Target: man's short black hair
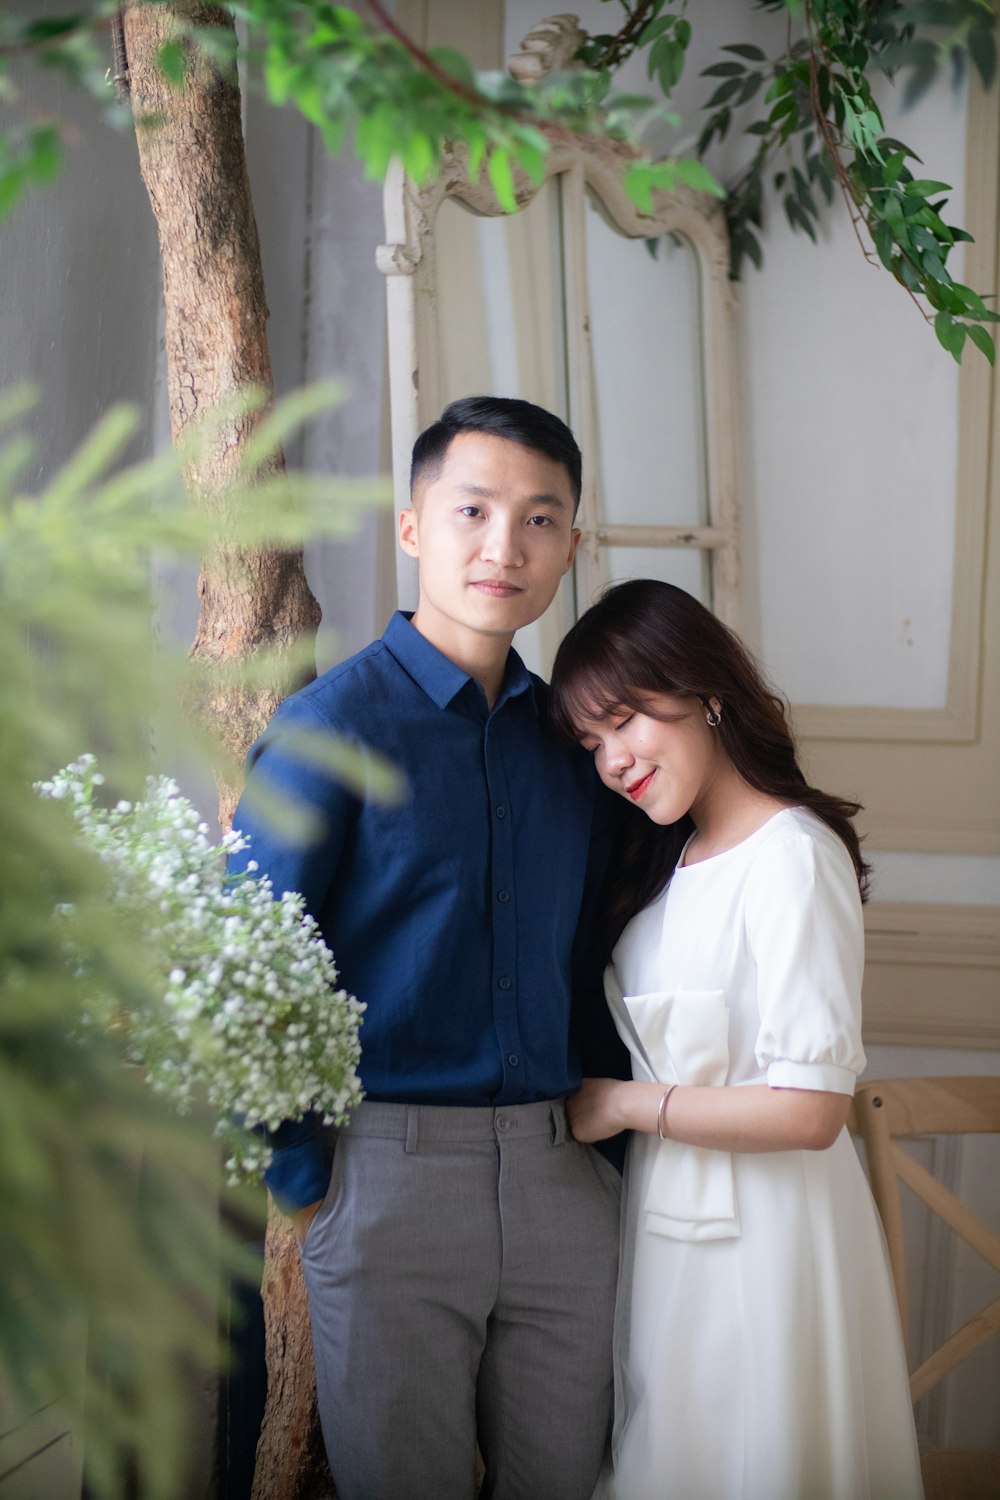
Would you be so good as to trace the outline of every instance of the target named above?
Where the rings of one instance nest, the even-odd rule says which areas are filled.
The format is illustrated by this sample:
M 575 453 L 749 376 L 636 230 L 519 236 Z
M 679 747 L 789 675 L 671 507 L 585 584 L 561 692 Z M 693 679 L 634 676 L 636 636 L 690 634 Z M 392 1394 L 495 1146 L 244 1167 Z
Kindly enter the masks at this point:
M 582 456 L 572 432 L 561 419 L 537 405 L 519 399 L 490 396 L 470 396 L 451 402 L 440 418 L 418 437 L 413 447 L 410 478 L 411 497 L 419 480 L 434 480 L 440 471 L 451 441 L 461 433 L 470 432 L 496 436 L 537 451 L 563 465 L 568 472 L 575 510 L 579 505 L 582 482 Z

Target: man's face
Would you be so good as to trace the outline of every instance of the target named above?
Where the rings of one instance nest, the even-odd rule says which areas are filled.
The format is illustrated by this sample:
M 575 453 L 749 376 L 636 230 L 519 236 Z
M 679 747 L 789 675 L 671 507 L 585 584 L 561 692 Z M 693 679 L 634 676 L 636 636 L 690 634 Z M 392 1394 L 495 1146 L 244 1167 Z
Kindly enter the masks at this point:
M 405 552 L 419 559 L 419 606 L 413 623 L 446 654 L 459 657 L 473 635 L 510 638 L 517 629 L 536 620 L 550 604 L 561 578 L 572 565 L 580 533 L 573 525 L 573 500 L 568 473 L 562 464 L 537 451 L 491 434 L 461 433 L 452 440 L 437 478 L 422 482 L 413 506 L 400 515 L 400 542 Z

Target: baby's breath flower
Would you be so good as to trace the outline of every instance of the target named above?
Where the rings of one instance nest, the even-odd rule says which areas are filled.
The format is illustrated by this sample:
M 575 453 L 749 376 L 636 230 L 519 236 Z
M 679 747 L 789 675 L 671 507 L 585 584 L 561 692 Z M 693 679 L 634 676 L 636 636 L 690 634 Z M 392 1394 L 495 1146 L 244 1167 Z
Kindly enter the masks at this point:
M 200 1091 L 220 1116 L 216 1131 L 225 1142 L 230 1180 L 258 1180 L 272 1156 L 265 1132 L 314 1110 L 327 1122 L 343 1123 L 362 1097 L 357 1071 L 363 1004 L 337 986 L 335 962 L 301 896 L 289 892 L 276 899 L 268 877 L 225 879 L 223 855 L 248 848 L 251 841 L 235 829 L 214 845 L 205 824 L 171 778 L 148 778 L 145 799 L 105 808 L 94 804 L 94 790 L 104 782 L 92 755 L 84 755 L 35 789 L 41 797 L 70 802 L 78 836 L 108 867 L 114 904 L 144 923 L 144 940 L 163 983 L 159 1004 L 122 1006 L 115 997 L 105 997 L 106 1018 L 127 1029 L 129 1060 L 143 1064 L 151 1087 L 170 1096 L 182 1114 Z

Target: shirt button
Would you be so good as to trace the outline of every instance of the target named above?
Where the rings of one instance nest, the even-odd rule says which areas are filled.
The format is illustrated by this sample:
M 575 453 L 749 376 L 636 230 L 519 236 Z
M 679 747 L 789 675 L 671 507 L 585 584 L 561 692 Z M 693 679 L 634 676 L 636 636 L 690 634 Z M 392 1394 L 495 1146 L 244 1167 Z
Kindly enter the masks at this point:
M 507 1057 L 508 1064 L 512 1067 L 517 1067 L 519 1064 L 519 1057 L 516 1053 L 512 1053 Z
M 511 988 L 511 982 L 510 978 L 506 976 L 502 976 L 498 981 L 498 987 L 505 992 Z
M 506 808 L 503 806 L 497 806 L 495 810 L 496 817 L 501 819 L 506 816 Z
M 510 899 L 510 893 L 506 890 L 500 890 L 497 895 L 497 898 L 500 903 L 507 903 Z

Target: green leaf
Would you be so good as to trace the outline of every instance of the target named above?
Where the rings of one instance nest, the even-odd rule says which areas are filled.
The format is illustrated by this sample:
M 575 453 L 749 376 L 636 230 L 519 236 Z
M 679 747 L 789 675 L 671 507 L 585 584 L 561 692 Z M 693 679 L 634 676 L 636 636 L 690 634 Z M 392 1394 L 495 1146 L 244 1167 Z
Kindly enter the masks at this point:
M 331 19 L 335 25 L 341 32 L 356 35 L 360 35 L 364 30 L 364 23 L 361 17 L 349 6 L 337 5 L 332 8 Z
M 787 70 L 779 75 L 770 86 L 765 96 L 765 103 L 771 102 L 771 100 L 780 98 L 788 94 L 794 87 L 795 80 Z
M 37 386 L 25 381 L 0 392 L 0 430 L 24 416 L 38 405 L 41 398 L 41 391 Z
M 967 329 L 969 337 L 976 346 L 985 355 L 991 366 L 995 365 L 995 342 L 986 329 L 977 324 L 970 324 Z
M 997 52 L 995 37 L 991 26 L 988 24 L 972 28 L 969 32 L 967 44 L 971 58 L 985 88 L 991 87 L 996 70 Z
M 731 44 L 723 46 L 722 50 L 727 51 L 751 61 L 761 62 L 766 61 L 766 55 L 763 50 L 756 46 L 748 44 Z
M 644 47 L 652 43 L 675 25 L 676 16 L 671 15 L 650 20 L 640 32 L 637 45 L 640 47 Z
M 417 184 L 423 184 L 431 174 L 436 164 L 436 154 L 432 141 L 425 133 L 413 130 L 400 144 L 400 155 L 407 173 Z
M 683 73 L 685 58 L 685 50 L 683 46 L 667 37 L 659 39 L 650 53 L 650 60 L 656 59 L 655 69 L 663 92 L 669 95 Z
M 790 94 L 781 99 L 773 108 L 767 118 L 772 125 L 780 123 L 783 118 L 797 113 L 797 106 L 795 98 Z
M 429 55 L 442 70 L 459 83 L 470 90 L 475 90 L 476 82 L 473 68 L 463 53 L 451 47 L 441 46 L 430 49 Z
M 468 153 L 468 174 L 470 182 L 474 182 L 478 179 L 488 142 L 486 132 L 478 124 L 470 125 L 465 136 L 465 141 Z
M 311 420 L 341 404 L 348 398 L 349 390 L 346 382 L 338 377 L 314 383 L 283 398 L 279 406 L 268 414 L 248 439 L 243 450 L 242 463 L 247 473 L 251 473 L 260 465 L 268 461 Z
M 392 128 L 392 115 L 390 109 L 378 109 L 360 115 L 356 126 L 355 137 L 356 151 L 365 164 L 366 176 L 375 179 L 384 178 L 396 144 Z
M 728 77 L 743 76 L 746 70 L 742 64 L 724 61 L 702 70 L 700 77 Z
M 139 414 L 135 408 L 122 404 L 111 408 L 89 433 L 51 483 L 47 492 L 48 499 L 55 504 L 78 500 L 81 492 L 98 479 L 120 456 L 139 425 Z
M 30 173 L 35 182 L 49 182 L 55 179 L 62 166 L 62 147 L 58 128 L 54 126 L 41 126 L 34 130 L 32 136 L 30 159 Z
M 883 175 L 886 183 L 891 186 L 896 184 L 905 165 L 905 152 L 897 151 L 886 161 Z
M 157 65 L 168 82 L 175 88 L 183 86 L 186 78 L 186 62 L 184 50 L 180 43 L 176 40 L 169 40 L 161 46 L 157 55 Z
M 915 179 L 905 183 L 904 192 L 909 196 L 928 197 L 952 190 L 950 184 L 930 179 Z
M 893 248 L 893 240 L 890 226 L 883 221 L 877 221 L 873 230 L 873 238 L 876 250 L 880 260 L 887 270 L 893 270 L 891 262 Z
M 680 158 L 675 163 L 677 179 L 694 191 L 714 196 L 721 199 L 726 197 L 726 191 L 706 167 L 699 161 L 689 158 Z
M 978 317 L 985 318 L 989 316 L 989 312 L 982 298 L 970 288 L 960 283 L 954 283 L 954 289 L 961 296 L 965 306 Z
M 700 167 L 700 163 L 687 163 L 673 159 L 657 162 L 641 161 L 633 162 L 625 172 L 624 187 L 641 213 L 650 214 L 653 210 L 653 189 L 671 193 L 682 178 L 682 169 L 686 164 Z
M 704 108 L 713 109 L 725 103 L 743 89 L 743 78 L 733 78 L 722 83 L 705 103 Z M 794 101 L 788 99 L 787 103 L 794 109 Z
M 545 178 L 545 154 L 532 142 L 518 140 L 513 147 L 514 158 L 529 178 L 534 186 L 539 186 Z
M 966 336 L 965 326 L 954 319 L 951 314 L 945 311 L 940 311 L 936 316 L 934 321 L 935 333 L 942 347 L 948 352 L 960 363 Z
M 784 200 L 784 207 L 789 224 L 794 229 L 801 228 L 815 244 L 816 242 L 816 235 L 814 226 L 810 218 L 803 209 L 797 198 L 791 194 L 787 194 Z
M 493 190 L 502 209 L 507 213 L 516 213 L 517 206 L 509 153 L 505 148 L 494 148 L 489 157 L 488 164 L 488 173 Z

